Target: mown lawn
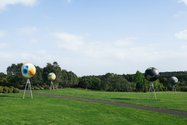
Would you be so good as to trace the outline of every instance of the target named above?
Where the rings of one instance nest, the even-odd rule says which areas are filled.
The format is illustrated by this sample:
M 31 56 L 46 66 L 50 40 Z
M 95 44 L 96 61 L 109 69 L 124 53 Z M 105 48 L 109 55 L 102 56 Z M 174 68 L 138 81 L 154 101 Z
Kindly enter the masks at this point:
M 27 97 L 23 101 L 21 93 L 19 94 L 0 94 L 0 124 L 3 125 L 61 125 L 125 125 L 158 125 L 162 124 L 167 125 L 187 125 L 187 118 L 183 117 L 179 117 L 171 115 L 163 114 L 152 112 L 122 107 L 107 105 L 92 103 L 83 102 L 68 100 L 57 98 L 42 97 L 34 95 L 34 99 L 33 100 Z
M 152 93 L 132 92 L 111 92 L 95 91 L 89 90 L 79 89 L 65 88 L 67 89 L 62 89 L 49 91 L 49 90 L 40 91 L 38 92 L 45 93 L 56 94 L 72 96 L 88 98 L 93 98 L 98 99 L 115 101 L 126 102 L 132 103 L 145 105 L 149 106 L 160 107 L 164 108 L 182 110 L 187 111 L 187 92 L 157 92 L 157 100 L 155 100 L 153 95 Z

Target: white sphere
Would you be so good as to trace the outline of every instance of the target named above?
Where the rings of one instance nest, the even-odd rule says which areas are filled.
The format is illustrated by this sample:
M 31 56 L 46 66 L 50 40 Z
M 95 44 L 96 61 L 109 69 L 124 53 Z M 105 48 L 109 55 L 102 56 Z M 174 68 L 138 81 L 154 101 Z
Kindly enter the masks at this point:
M 22 75 L 26 78 L 30 78 L 34 76 L 36 73 L 36 69 L 34 65 L 30 63 L 26 63 L 22 65 L 21 70 Z
M 171 77 L 171 81 L 174 85 L 175 84 L 178 82 L 178 78 L 174 76 Z
M 48 79 L 52 81 L 53 81 L 57 78 L 56 77 L 55 73 L 49 73 L 48 75 Z

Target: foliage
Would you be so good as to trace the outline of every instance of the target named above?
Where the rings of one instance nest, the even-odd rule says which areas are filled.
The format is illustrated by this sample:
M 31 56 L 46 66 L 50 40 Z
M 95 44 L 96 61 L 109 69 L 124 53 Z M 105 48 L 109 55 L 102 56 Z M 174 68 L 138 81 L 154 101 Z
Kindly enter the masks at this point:
M 15 88 L 11 86 L 11 87 L 4 86 L 0 86 L 0 93 L 19 93 L 19 89 Z
M 150 82 L 145 79 L 144 74 L 139 71 L 138 71 L 134 74 L 125 74 L 121 75 L 112 73 L 107 73 L 104 75 L 94 76 L 87 76 L 77 77 L 77 75 L 71 71 L 67 71 L 67 70 L 61 68 L 59 64 L 56 62 L 52 62 L 54 63 L 47 63 L 45 67 L 44 68 L 38 67 L 40 66 L 35 66 L 37 71 L 35 75 L 31 80 L 31 81 L 33 88 L 38 90 L 41 89 L 48 89 L 51 83 L 52 82 L 48 80 L 48 74 L 52 72 L 56 73 L 56 80 L 54 81 L 53 82 L 56 88 L 74 87 L 78 87 L 88 89 L 98 90 L 113 91 L 127 91 L 146 92 L 149 90 L 149 86 Z M 154 82 L 154 84 L 156 91 L 172 91 L 173 85 L 171 84 L 170 77 L 172 76 L 176 76 L 179 80 L 178 84 L 176 86 L 177 91 L 187 91 L 187 72 L 161 72 L 160 75 L 159 79 Z M 0 85 L 3 86 L 9 86 L 7 87 L 13 86 L 20 89 L 23 89 L 26 81 L 26 79 L 22 77 L 21 70 L 22 63 L 17 63 L 19 64 L 12 64 L 11 66 L 7 67 L 7 74 L 1 73 L 0 74 Z

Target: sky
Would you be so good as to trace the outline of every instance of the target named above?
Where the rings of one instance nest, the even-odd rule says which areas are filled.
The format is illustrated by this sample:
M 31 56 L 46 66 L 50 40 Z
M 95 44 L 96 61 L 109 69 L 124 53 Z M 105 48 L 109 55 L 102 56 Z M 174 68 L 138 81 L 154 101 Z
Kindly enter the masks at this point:
M 75 72 L 78 76 L 89 75 L 101 75 L 110 72 L 120 74 L 134 74 L 137 70 L 144 72 L 149 67 L 156 67 L 160 72 L 171 71 L 187 71 L 187 0 L 0 0 L 0 72 L 6 73 L 6 68 L 12 64 L 29 62 L 41 67 L 45 67 L 47 63 L 52 63 L 56 60 L 62 69 Z

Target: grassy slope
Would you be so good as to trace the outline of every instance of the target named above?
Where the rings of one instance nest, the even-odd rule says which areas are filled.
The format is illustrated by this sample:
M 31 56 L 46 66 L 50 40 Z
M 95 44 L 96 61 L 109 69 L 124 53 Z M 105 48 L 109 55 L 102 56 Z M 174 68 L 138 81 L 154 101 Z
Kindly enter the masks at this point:
M 48 91 L 49 90 L 44 91 L 40 91 L 42 92 L 54 94 L 58 94 L 74 96 L 81 97 L 92 98 L 108 100 L 116 101 L 133 103 L 146 105 L 151 106 L 166 108 L 170 109 L 174 109 L 183 110 L 187 111 L 187 93 L 185 92 L 157 92 L 157 100 L 155 100 L 152 93 L 143 93 L 125 92 L 109 92 L 95 91 L 79 89 L 75 89 L 65 88 L 67 89 Z
M 35 96 L 33 100 L 26 98 L 25 100 L 21 99 L 21 94 L 4 94 L 0 96 L 0 124 L 3 125 L 34 125 L 32 124 L 39 125 L 78 125 L 123 125 L 158 125 L 162 124 L 167 125 L 186 125 L 187 121 L 187 118 L 183 117 L 179 117 L 157 113 L 121 107 L 106 105 L 91 103 L 59 99 L 57 98 L 51 98 Z

